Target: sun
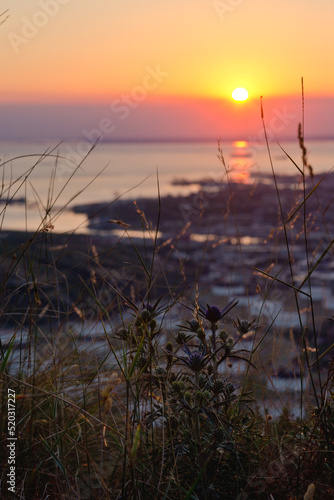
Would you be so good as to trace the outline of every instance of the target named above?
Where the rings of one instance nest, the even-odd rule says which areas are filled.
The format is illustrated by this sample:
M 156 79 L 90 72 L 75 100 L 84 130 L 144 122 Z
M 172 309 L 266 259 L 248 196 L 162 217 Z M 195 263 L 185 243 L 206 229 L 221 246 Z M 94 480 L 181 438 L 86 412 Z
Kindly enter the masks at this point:
M 247 100 L 248 96 L 249 95 L 247 90 L 245 88 L 239 87 L 237 88 L 235 88 L 232 93 L 232 98 L 237 101 L 243 101 Z

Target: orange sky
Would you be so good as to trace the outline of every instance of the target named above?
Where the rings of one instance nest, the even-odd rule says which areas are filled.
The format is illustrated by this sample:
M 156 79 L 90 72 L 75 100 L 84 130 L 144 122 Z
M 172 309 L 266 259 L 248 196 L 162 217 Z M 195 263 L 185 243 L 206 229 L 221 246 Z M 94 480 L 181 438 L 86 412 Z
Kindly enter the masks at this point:
M 300 79 L 304 76 L 306 98 L 325 97 L 334 99 L 334 66 L 333 62 L 334 32 L 332 25 L 334 17 L 334 2 L 327 0 L 308 2 L 304 0 L 255 0 L 251 2 L 246 0 L 171 0 L 167 2 L 154 2 L 146 0 L 140 2 L 100 0 L 96 2 L 83 2 L 79 0 L 19 0 L 7 4 L 2 0 L 0 13 L 9 8 L 9 16 L 0 27 L 2 38 L 2 76 L 0 84 L 0 102 L 8 106 L 15 103 L 111 103 L 117 100 L 123 103 L 127 95 L 135 96 L 137 107 L 148 108 L 156 103 L 183 102 L 193 98 L 202 104 L 201 113 L 206 114 L 204 100 L 222 102 L 226 119 L 236 122 L 242 120 L 239 115 L 244 112 L 250 121 L 261 94 L 268 99 L 282 97 L 281 105 L 291 96 L 300 96 Z M 231 102 L 231 91 L 238 86 L 247 87 L 251 99 L 245 104 Z M 168 104 L 164 110 L 168 115 Z

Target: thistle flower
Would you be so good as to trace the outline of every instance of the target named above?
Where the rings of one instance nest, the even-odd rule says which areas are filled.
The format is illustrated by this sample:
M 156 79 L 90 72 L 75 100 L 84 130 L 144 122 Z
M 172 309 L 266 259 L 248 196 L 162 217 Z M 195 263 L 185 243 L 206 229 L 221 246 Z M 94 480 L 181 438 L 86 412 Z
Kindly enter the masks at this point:
M 173 356 L 172 354 L 173 350 L 173 346 L 172 342 L 167 342 L 166 347 L 166 351 L 167 365 L 168 369 L 171 365 L 173 361 Z
M 172 391 L 182 396 L 184 392 L 185 386 L 184 382 L 182 381 L 174 381 L 171 383 Z
M 200 391 L 196 391 L 195 397 L 196 401 L 200 407 L 204 406 L 206 402 L 206 398 L 204 392 Z
M 167 342 L 166 346 L 166 350 L 172 352 L 173 352 L 173 346 L 172 342 L 168 341 L 170 342 Z
M 255 329 L 254 324 L 256 321 L 256 319 L 250 322 L 247 320 L 244 319 L 240 320 L 237 316 L 237 320 L 233 322 L 235 326 L 239 332 L 241 336 L 242 336 Z
M 201 308 L 199 310 L 199 314 L 204 318 L 208 320 L 211 324 L 212 325 L 216 325 L 231 309 L 237 305 L 238 301 L 237 299 L 233 299 L 227 306 L 221 310 L 216 306 L 209 306 L 207 303 L 207 309 L 205 310 Z
M 177 344 L 182 345 L 186 343 L 187 341 L 191 339 L 191 337 L 184 332 L 183 331 L 179 331 L 176 336 L 175 339 Z
M 203 318 L 207 319 L 210 323 L 212 334 L 212 339 L 211 337 L 213 353 L 214 351 L 213 357 L 215 356 L 216 348 L 216 334 L 217 324 L 231 309 L 237 305 L 238 301 L 237 299 L 233 299 L 227 306 L 221 310 L 216 306 L 209 306 L 207 303 L 207 309 L 205 310 L 199 307 L 199 313 Z M 214 365 L 215 363 L 215 357 L 214 359 Z
M 199 375 L 199 378 L 198 383 L 200 388 L 202 389 L 206 387 L 208 380 L 206 375 L 202 373 L 202 374 Z
M 212 388 L 212 392 L 216 395 L 218 395 L 224 392 L 226 388 L 226 381 L 220 380 L 216 380 L 213 384 L 211 390 Z
M 149 324 L 152 331 L 156 326 L 155 318 L 163 312 L 165 308 L 163 307 L 158 308 L 159 303 L 162 297 L 160 297 L 157 302 L 153 305 L 149 302 L 143 303 L 141 308 L 137 308 L 137 307 L 133 305 L 133 308 L 135 308 L 137 315 L 136 326 L 139 326 L 144 323 Z
M 234 339 L 232 337 L 228 337 L 224 345 L 225 351 L 226 354 L 230 354 L 234 346 Z
M 150 322 L 152 318 L 151 313 L 151 311 L 147 308 L 143 308 L 140 314 L 141 319 L 146 323 Z
M 219 333 L 219 337 L 223 342 L 227 342 L 226 341 L 229 336 L 228 332 L 225 330 L 221 330 Z
M 220 309 L 216 306 L 211 306 L 207 305 L 208 308 L 207 309 L 205 312 L 205 318 L 211 323 L 217 323 L 222 317 L 222 315 Z
M 184 397 L 185 401 L 189 404 L 191 404 L 192 400 L 192 397 L 190 392 L 188 391 L 186 391 L 184 395 Z
M 183 334 L 184 341 L 185 343 L 189 340 L 194 336 L 192 335 L 186 337 L 184 332 L 190 332 L 196 334 L 196 335 L 201 342 L 204 342 L 205 338 L 205 332 L 200 322 L 195 319 L 193 319 L 189 321 L 185 321 L 189 324 L 185 325 L 178 325 L 181 329 L 180 335 L 181 334 Z M 184 342 L 179 343 L 181 344 Z
M 172 353 L 171 354 L 178 359 L 191 370 L 198 373 L 203 370 L 212 357 L 212 355 L 207 355 L 205 347 L 200 350 L 195 351 L 191 351 L 185 343 L 183 349 L 187 356 L 180 356 Z
M 152 312 L 154 310 L 154 306 L 151 304 L 147 302 L 148 303 L 143 304 L 143 309 L 145 309 L 150 312 Z
M 235 386 L 230 382 L 227 382 L 225 388 L 225 392 L 227 395 L 231 395 L 235 390 Z
M 201 330 L 201 326 L 199 322 L 196 320 L 190 320 L 192 321 L 187 321 L 189 325 L 189 330 L 195 333 L 198 333 L 198 330 Z

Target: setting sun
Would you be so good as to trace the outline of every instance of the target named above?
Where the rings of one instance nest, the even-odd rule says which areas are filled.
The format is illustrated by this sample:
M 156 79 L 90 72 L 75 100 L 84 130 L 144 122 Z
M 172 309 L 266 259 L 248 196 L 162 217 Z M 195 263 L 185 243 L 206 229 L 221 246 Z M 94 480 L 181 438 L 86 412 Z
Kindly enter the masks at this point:
M 245 88 L 239 87 L 235 89 L 234 89 L 232 93 L 232 98 L 237 101 L 243 101 L 247 100 L 248 96 L 248 92 Z

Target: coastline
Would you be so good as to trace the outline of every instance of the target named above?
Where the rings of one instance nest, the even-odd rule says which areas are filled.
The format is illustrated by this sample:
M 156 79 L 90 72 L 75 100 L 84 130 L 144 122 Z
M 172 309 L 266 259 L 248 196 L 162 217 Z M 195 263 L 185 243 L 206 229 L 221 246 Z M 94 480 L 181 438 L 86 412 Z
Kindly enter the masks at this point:
M 184 291 L 189 298 L 193 294 L 196 283 L 200 285 L 204 297 L 214 300 L 231 300 L 237 294 L 244 311 L 253 316 L 259 312 L 264 291 L 271 281 L 257 270 L 269 270 L 270 276 L 280 272 L 280 280 L 288 282 L 286 246 L 282 229 L 278 230 L 280 217 L 275 186 L 265 181 L 256 184 L 222 183 L 199 178 L 196 182 L 202 187 L 200 191 L 184 197 L 140 198 L 136 201 L 122 200 L 116 202 L 75 205 L 71 210 L 88 218 L 88 225 L 85 234 L 51 232 L 38 234 L 15 231 L 5 231 L 1 232 L 3 272 L 11 256 L 24 251 L 24 242 L 33 240 L 33 251 L 40 255 L 47 247 L 62 273 L 69 273 L 72 291 L 82 287 L 81 279 L 89 281 L 92 270 L 98 274 L 103 266 L 105 275 L 119 274 L 114 283 L 129 293 L 131 277 L 130 267 L 139 264 L 138 255 L 143 255 L 149 263 L 154 246 L 157 252 L 157 262 L 165 262 L 165 272 L 169 277 L 170 282 L 177 283 L 174 293 Z M 308 236 L 308 249 L 310 265 L 314 264 L 334 236 L 334 221 L 330 215 L 334 189 L 334 173 L 329 173 L 316 189 L 317 196 L 312 196 L 305 202 Z M 293 262 L 297 283 L 307 274 L 303 236 L 303 192 L 300 177 L 277 176 L 280 189 L 280 198 L 286 220 L 292 215 L 292 219 L 286 225 L 291 243 Z M 329 316 L 334 307 L 334 270 L 330 259 L 325 257 L 312 274 L 312 285 L 319 316 Z M 275 283 L 274 301 L 279 305 L 288 302 L 292 291 L 280 283 Z M 312 179 L 308 179 L 306 195 L 321 181 L 323 175 L 319 174 Z M 161 275 L 156 282 L 156 295 L 164 291 L 167 284 Z M 275 314 L 275 304 L 268 301 L 268 318 Z M 288 316 L 285 322 L 293 326 L 298 323 L 297 318 Z M 40 268 L 47 267 L 47 256 L 40 260 Z M 12 277 L 9 285 L 14 287 L 20 282 Z M 103 261 L 96 265 L 99 255 L 103 255 Z M 180 278 L 180 262 L 184 276 Z

